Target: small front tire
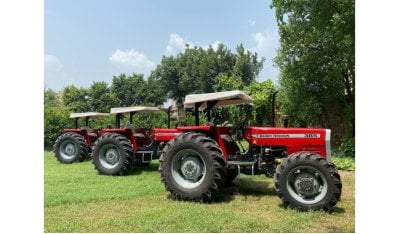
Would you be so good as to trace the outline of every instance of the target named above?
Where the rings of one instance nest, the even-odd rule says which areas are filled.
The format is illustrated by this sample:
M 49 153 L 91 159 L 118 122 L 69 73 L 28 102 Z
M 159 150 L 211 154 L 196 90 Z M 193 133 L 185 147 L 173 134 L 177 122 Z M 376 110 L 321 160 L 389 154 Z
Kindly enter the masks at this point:
M 72 132 L 66 132 L 58 137 L 54 145 L 54 150 L 56 159 L 61 163 L 69 164 L 76 162 L 80 162 L 84 160 L 88 154 L 90 148 L 86 144 L 86 142 L 82 135 Z
M 131 170 L 133 166 L 133 157 L 134 159 L 133 147 L 130 141 L 124 136 L 119 134 L 113 133 L 109 133 L 100 137 L 95 143 L 93 147 L 92 152 L 93 163 L 96 169 L 100 174 L 116 176 L 120 175 L 124 175 L 128 174 Z
M 342 185 L 340 176 L 334 164 L 329 162 L 324 158 L 317 154 L 308 152 L 299 152 L 291 155 L 282 162 L 277 168 L 274 178 L 275 188 L 285 207 L 287 207 L 303 211 L 312 210 L 323 210 L 330 211 L 336 204 L 340 200 Z

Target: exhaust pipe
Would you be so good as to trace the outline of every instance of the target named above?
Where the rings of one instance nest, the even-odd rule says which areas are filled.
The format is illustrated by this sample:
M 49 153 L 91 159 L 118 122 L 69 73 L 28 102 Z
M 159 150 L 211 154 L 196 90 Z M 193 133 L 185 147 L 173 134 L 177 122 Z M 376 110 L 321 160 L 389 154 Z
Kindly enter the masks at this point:
M 284 127 L 287 128 L 288 126 L 288 124 L 290 117 L 289 115 L 283 115 L 282 118 L 284 123 Z
M 272 127 L 275 127 L 275 101 L 276 95 L 278 92 L 279 91 L 275 91 L 272 95 L 272 112 L 271 114 L 272 118 L 271 123 L 272 121 Z

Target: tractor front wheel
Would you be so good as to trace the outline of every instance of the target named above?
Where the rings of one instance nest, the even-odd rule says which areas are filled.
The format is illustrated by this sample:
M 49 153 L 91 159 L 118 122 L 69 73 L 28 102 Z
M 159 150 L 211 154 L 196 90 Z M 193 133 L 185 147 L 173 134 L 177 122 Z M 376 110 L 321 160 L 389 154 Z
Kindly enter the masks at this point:
M 133 162 L 134 156 L 133 147 L 130 141 L 124 136 L 119 134 L 114 133 L 110 133 L 102 136 L 96 141 L 93 147 L 92 152 L 93 163 L 96 169 L 100 174 L 117 176 L 118 175 L 125 175 L 129 173 L 133 166 Z
M 212 200 L 219 190 L 224 184 L 226 173 L 225 162 L 220 149 L 215 141 L 203 134 L 194 132 L 189 132 L 180 135 L 169 141 L 163 150 L 159 160 L 160 164 L 159 169 L 161 173 L 161 180 L 164 184 L 167 191 L 171 192 L 174 198 L 180 200 L 203 201 L 207 202 Z
M 306 152 L 299 152 L 291 155 L 282 162 L 277 168 L 274 178 L 275 188 L 285 207 L 293 208 L 301 211 L 314 210 L 323 210 L 330 211 L 340 199 L 342 186 L 341 179 L 334 165 L 318 154 Z
M 82 135 L 72 132 L 68 132 L 59 136 L 54 144 L 54 148 L 55 156 L 59 162 L 68 164 L 70 163 L 83 161 L 86 157 L 90 148 L 86 144 L 85 140 Z

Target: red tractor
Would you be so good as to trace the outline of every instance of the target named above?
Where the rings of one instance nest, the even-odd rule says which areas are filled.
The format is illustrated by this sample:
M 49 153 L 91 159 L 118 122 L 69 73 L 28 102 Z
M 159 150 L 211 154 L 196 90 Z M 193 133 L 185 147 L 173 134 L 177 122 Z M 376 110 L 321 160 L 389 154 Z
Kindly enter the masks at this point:
M 213 126 L 211 123 L 206 126 L 199 126 L 199 111 L 205 111 L 208 121 L 211 121 L 211 108 L 220 106 L 252 103 L 252 98 L 240 90 L 216 93 L 196 94 L 186 96 L 184 104 L 186 108 L 193 108 L 197 126 L 178 127 L 176 131 L 183 132 L 169 141 L 162 150 L 159 168 L 161 179 L 167 189 L 177 200 L 206 201 L 211 201 L 225 184 L 233 180 L 239 173 L 243 173 L 252 175 L 263 174 L 274 177 L 275 189 L 285 206 L 301 210 L 331 210 L 340 199 L 342 186 L 341 179 L 335 166 L 331 161 L 330 137 L 332 132 L 328 129 L 286 128 L 258 127 L 247 127 L 244 131 L 243 137 L 249 144 L 248 150 L 242 152 L 231 136 L 230 127 Z M 152 134 L 157 135 L 157 128 Z
M 64 129 L 64 133 L 58 137 L 54 145 L 55 156 L 59 162 L 64 163 L 68 163 L 79 162 L 85 159 L 90 152 L 90 148 L 97 139 L 98 137 L 98 130 L 89 128 L 89 118 L 95 118 L 110 115 L 106 113 L 88 112 L 84 113 L 71 113 L 69 118 L 74 119 L 75 124 L 75 128 Z M 81 118 L 85 118 L 85 126 L 78 128 L 78 120 Z
M 151 161 L 159 156 L 158 150 L 158 146 L 161 141 L 153 141 L 147 133 L 145 128 L 133 128 L 133 116 L 137 113 L 144 113 L 160 111 L 159 107 L 147 107 L 137 106 L 135 107 L 127 107 L 111 108 L 110 113 L 116 115 L 116 127 L 114 128 L 104 129 L 99 132 L 100 136 L 94 144 L 92 148 L 92 157 L 95 168 L 100 174 L 109 175 L 125 175 L 130 172 L 134 165 L 139 165 L 144 166 L 149 165 Z M 125 127 L 121 127 L 120 121 L 123 115 L 129 113 L 130 125 Z

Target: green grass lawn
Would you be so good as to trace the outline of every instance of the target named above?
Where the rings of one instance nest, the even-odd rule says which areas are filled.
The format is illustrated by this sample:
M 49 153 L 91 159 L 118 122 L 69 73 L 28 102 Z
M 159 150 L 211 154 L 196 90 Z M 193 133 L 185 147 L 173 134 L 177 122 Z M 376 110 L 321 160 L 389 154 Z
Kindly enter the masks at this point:
M 340 171 L 342 177 L 343 187 L 342 198 L 332 213 L 322 212 L 300 212 L 283 208 L 280 200 L 274 191 L 272 179 L 261 175 L 253 177 L 244 175 L 234 181 L 233 186 L 225 188 L 213 203 L 207 204 L 173 201 L 165 191 L 158 172 L 158 161 L 154 161 L 149 167 L 142 169 L 135 169 L 130 175 L 123 177 L 114 177 L 98 175 L 90 161 L 68 165 L 60 164 L 54 157 L 54 153 L 45 151 L 44 161 L 44 232 L 51 232 L 355 232 L 354 172 Z

